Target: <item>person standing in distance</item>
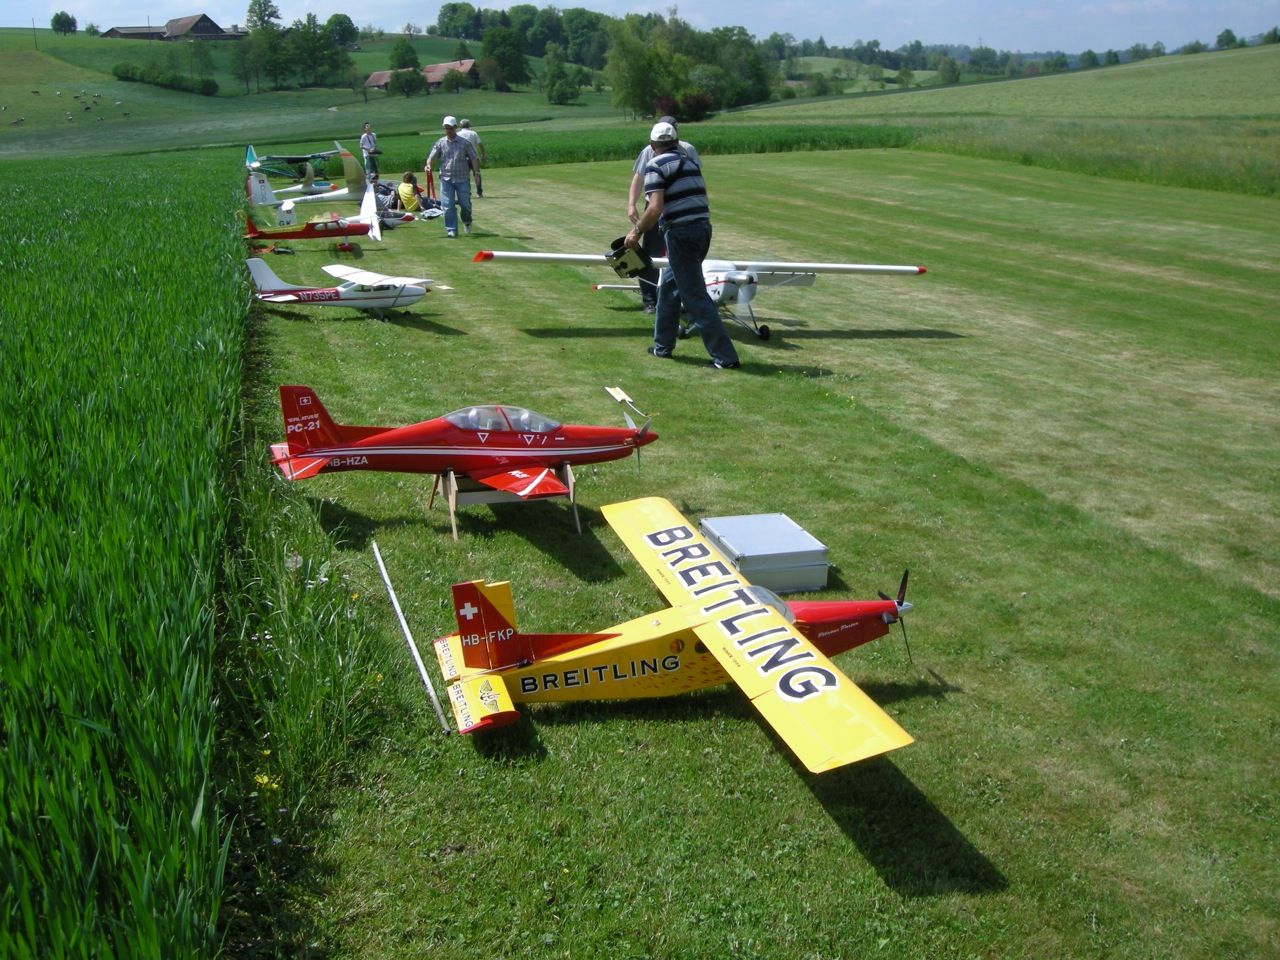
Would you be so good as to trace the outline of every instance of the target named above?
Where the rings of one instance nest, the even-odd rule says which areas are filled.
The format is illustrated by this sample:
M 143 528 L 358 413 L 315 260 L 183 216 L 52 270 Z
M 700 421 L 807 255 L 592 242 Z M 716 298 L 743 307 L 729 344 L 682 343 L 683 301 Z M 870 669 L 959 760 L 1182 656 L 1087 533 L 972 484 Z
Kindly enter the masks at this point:
M 469 119 L 464 118 L 459 121 L 458 136 L 469 140 L 476 151 L 481 165 L 487 164 L 487 154 L 480 135 L 471 128 Z M 477 197 L 483 197 L 482 181 L 479 169 L 475 173 L 475 185 Z
M 628 218 L 634 226 L 640 219 L 639 204 L 644 188 L 644 170 L 653 156 L 653 150 L 647 143 L 635 161 L 628 199 L 627 212 Z M 638 275 L 644 313 L 655 312 L 660 274 L 658 267 L 649 267 Z M 651 258 L 665 256 L 667 251 L 659 228 L 655 226 L 642 234 L 642 249 Z M 677 120 L 671 116 L 663 116 L 659 122 L 671 124 L 677 133 L 678 150 L 689 156 L 697 166 L 701 167 L 700 157 L 692 144 L 678 139 L 679 130 Z
M 667 249 L 669 275 L 659 287 L 654 326 L 654 342 L 647 352 L 656 357 L 672 357 L 676 343 L 682 306 L 696 324 L 711 360 L 710 365 L 718 369 L 737 369 L 741 364 L 715 305 L 707 292 L 702 267 L 710 246 L 712 227 L 706 190 L 699 165 L 686 154 L 680 152 L 676 130 L 670 123 L 658 122 L 652 129 L 649 137 L 654 156 L 645 169 L 644 187 L 647 203 L 645 211 L 623 241 L 629 249 L 639 250 L 643 234 L 661 221 Z
M 359 142 L 362 152 L 362 156 L 366 179 L 379 175 L 377 159 L 378 150 L 376 134 L 372 132 L 370 122 L 364 122 L 363 129 Z
M 470 195 L 470 172 L 479 173 L 479 159 L 470 141 L 457 135 L 457 120 L 452 116 L 445 116 L 442 123 L 445 133 L 433 146 L 425 161 L 424 170 L 430 176 L 433 159 L 440 158 L 440 196 L 445 222 L 446 238 L 457 237 L 458 218 L 460 213 L 464 232 L 470 234 L 473 219 Z

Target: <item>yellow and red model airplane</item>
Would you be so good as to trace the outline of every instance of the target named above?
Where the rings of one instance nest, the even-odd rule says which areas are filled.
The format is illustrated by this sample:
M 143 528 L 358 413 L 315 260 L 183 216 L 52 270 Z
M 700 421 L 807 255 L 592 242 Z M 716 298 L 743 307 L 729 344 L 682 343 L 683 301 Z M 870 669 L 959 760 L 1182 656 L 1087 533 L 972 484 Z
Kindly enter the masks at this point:
M 830 657 L 883 635 L 912 606 L 904 601 L 905 577 L 897 600 L 883 596 L 877 601 L 786 603 L 763 588 L 752 586 L 665 498 L 647 498 L 604 506 L 603 515 L 673 606 L 593 634 L 527 634 L 517 629 L 510 584 L 473 581 L 452 587 L 458 631 L 434 642 L 459 732 L 466 733 L 516 722 L 519 703 L 659 697 L 734 681 L 810 772 L 822 772 L 907 745 L 914 739 L 833 664 Z

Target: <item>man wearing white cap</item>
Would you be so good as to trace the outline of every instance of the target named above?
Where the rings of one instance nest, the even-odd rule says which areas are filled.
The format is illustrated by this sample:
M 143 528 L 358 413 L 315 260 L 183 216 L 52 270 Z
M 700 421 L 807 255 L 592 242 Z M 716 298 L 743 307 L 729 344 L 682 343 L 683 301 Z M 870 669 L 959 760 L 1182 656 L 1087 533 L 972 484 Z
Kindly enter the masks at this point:
M 706 191 L 699 164 L 678 148 L 678 136 L 673 125 L 660 121 L 652 129 L 649 137 L 654 154 L 645 171 L 644 186 L 647 204 L 643 214 L 623 240 L 628 248 L 639 250 L 644 232 L 658 223 L 666 241 L 668 265 L 658 292 L 654 329 L 654 342 L 647 352 L 656 357 L 672 357 L 676 343 L 682 307 L 698 328 L 714 368 L 735 370 L 741 364 L 716 307 L 707 292 L 702 266 L 713 234 Z
M 457 136 L 457 119 L 452 116 L 444 116 L 442 124 L 446 135 L 436 141 L 426 159 L 424 169 L 430 177 L 432 161 L 439 156 L 440 162 L 440 197 L 445 221 L 446 237 L 452 238 L 457 236 L 458 219 L 460 211 L 464 233 L 471 233 L 472 211 L 470 195 L 470 172 L 474 171 L 479 178 L 479 159 L 473 146 L 468 140 Z
M 640 217 L 639 204 L 643 195 L 645 170 L 653 155 L 653 148 L 647 143 L 638 156 L 633 166 L 633 176 L 630 187 L 627 206 L 628 218 L 632 224 L 638 223 Z M 640 272 L 637 278 L 640 284 L 644 313 L 655 313 L 660 272 L 655 266 Z M 665 243 L 657 226 L 641 234 L 642 250 L 652 258 L 666 256 Z M 677 150 L 691 157 L 694 163 L 701 167 L 699 154 L 691 143 L 678 139 Z M 679 136 L 679 126 L 676 117 L 668 115 L 661 117 L 659 122 L 671 124 Z

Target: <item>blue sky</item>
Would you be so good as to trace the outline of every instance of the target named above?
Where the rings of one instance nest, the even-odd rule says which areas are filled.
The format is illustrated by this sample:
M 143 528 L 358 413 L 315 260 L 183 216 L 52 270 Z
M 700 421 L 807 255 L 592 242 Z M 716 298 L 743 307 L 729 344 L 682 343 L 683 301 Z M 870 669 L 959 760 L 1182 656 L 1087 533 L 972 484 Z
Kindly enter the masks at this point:
M 828 0 L 690 0 L 650 3 L 628 0 L 565 0 L 552 4 L 562 10 L 576 5 L 616 16 L 631 12 L 665 13 L 674 6 L 678 16 L 702 31 L 721 26 L 741 26 L 761 40 L 775 32 L 842 45 L 877 39 L 888 50 L 918 39 L 926 44 L 983 44 L 999 50 L 1030 52 L 1061 50 L 1065 52 L 1124 50 L 1135 44 L 1163 42 L 1170 52 L 1195 39 L 1211 45 L 1224 28 L 1246 38 L 1280 25 L 1280 0 L 1219 0 L 1215 3 L 1183 0 L 853 0 L 838 3 Z M 45 0 L 37 7 L 11 0 L 0 0 L 0 26 L 29 26 L 34 15 L 37 26 L 47 27 L 53 13 L 64 9 L 76 17 L 80 26 L 92 22 L 104 29 L 119 25 L 145 25 L 203 11 L 223 26 L 243 22 L 248 0 Z M 322 21 L 335 12 L 345 12 L 359 25 L 370 23 L 392 31 L 409 22 L 424 28 L 434 22 L 440 5 L 412 0 L 381 0 L 371 8 L 346 0 L 275 0 L 286 23 L 314 12 Z M 513 3 L 470 0 L 479 8 L 504 9 Z M 530 0 L 542 8 L 548 0 Z

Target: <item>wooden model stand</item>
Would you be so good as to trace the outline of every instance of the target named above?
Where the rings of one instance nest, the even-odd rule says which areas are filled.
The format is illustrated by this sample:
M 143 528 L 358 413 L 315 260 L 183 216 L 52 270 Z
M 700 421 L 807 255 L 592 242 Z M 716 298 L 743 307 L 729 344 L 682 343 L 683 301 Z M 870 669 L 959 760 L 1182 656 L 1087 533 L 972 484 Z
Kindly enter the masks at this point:
M 514 494 L 486 486 L 464 475 L 460 477 L 450 469 L 435 478 L 428 505 L 430 510 L 438 490 L 442 492 L 448 504 L 453 540 L 458 541 L 456 510 L 458 506 L 481 503 L 520 503 L 529 501 Z M 566 496 L 572 506 L 577 532 L 581 535 L 581 526 L 576 504 L 575 480 L 571 465 L 564 463 L 554 468 L 555 475 L 567 489 L 567 493 L 538 499 L 543 500 Z

